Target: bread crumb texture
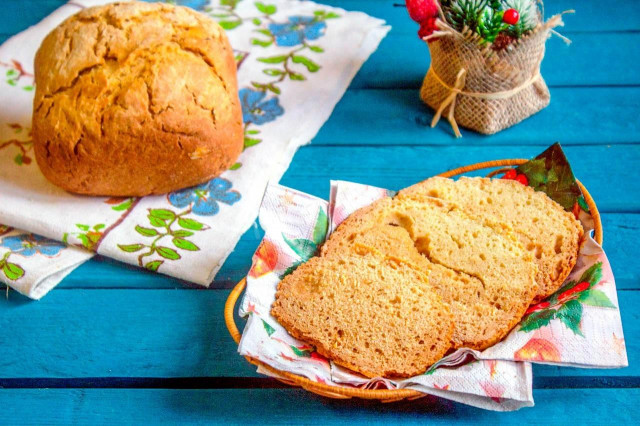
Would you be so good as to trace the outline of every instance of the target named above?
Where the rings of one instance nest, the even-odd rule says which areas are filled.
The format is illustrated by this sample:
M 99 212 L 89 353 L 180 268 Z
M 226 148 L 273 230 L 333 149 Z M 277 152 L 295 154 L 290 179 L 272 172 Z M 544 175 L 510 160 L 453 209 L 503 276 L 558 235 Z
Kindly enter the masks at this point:
M 340 225 L 321 248 L 320 254 L 283 279 L 278 287 L 272 313 L 293 336 L 317 346 L 319 352 L 338 363 L 370 377 L 406 377 L 421 373 L 450 350 L 464 347 L 483 350 L 502 340 L 519 322 L 534 299 L 553 292 L 552 287 L 560 284 L 575 264 L 582 228 L 574 218 L 546 196 L 516 182 L 485 179 L 462 179 L 456 182 L 448 179 L 436 178 L 403 190 L 394 198 L 385 198 L 355 212 Z
M 35 57 L 35 77 L 36 87 L 32 128 L 36 159 L 45 177 L 58 186 L 72 192 L 94 195 L 138 196 L 163 193 L 204 182 L 216 176 L 233 164 L 242 150 L 242 115 L 237 91 L 236 66 L 232 50 L 222 28 L 209 18 L 185 7 L 155 3 L 131 2 L 88 8 L 68 18 L 45 38 Z

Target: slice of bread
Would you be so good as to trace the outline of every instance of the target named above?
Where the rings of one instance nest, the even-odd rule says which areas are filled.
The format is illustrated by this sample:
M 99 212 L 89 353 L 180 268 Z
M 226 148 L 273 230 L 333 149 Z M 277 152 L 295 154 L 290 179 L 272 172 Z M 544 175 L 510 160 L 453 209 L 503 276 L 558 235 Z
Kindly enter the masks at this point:
M 369 377 L 408 377 L 423 373 L 449 350 L 454 325 L 448 308 L 427 283 L 426 275 L 411 265 L 397 258 L 379 255 L 374 251 L 360 250 L 358 254 L 343 253 L 339 258 L 314 257 L 283 279 L 279 284 L 271 313 L 294 337 L 314 345 L 319 353 L 339 364 Z
M 467 214 L 493 221 L 493 228 L 503 233 L 505 224 L 512 230 L 522 244 L 531 254 L 538 267 L 536 278 L 539 288 L 535 298 L 536 302 L 544 299 L 554 293 L 562 284 L 575 265 L 578 254 L 579 244 L 584 229 L 571 213 L 567 212 L 558 204 L 549 198 L 546 194 L 512 180 L 481 178 L 461 178 L 457 181 L 439 177 L 434 177 L 405 189 L 398 194 L 398 199 L 410 199 L 419 201 L 426 197 L 436 197 L 453 202 L 461 207 Z
M 337 258 L 360 247 L 371 247 L 385 255 L 398 257 L 430 273 L 429 283 L 450 307 L 455 326 L 452 342 L 453 348 L 466 347 L 480 350 L 490 346 L 500 340 L 517 324 L 529 305 L 536 289 L 534 278 L 536 268 L 517 242 L 470 218 L 450 204 L 434 198 L 428 198 L 419 202 L 386 198 L 354 213 L 333 233 L 322 249 L 322 256 Z

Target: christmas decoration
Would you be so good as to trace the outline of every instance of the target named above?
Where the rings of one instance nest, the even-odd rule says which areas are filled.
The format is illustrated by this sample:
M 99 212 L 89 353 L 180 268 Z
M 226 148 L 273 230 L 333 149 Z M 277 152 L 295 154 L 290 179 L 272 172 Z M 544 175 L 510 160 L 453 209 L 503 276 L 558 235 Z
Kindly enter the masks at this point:
M 544 22 L 540 0 L 439 0 L 406 0 L 410 17 L 420 24 L 419 37 L 428 42 L 431 55 L 431 65 L 424 80 L 420 94 L 422 100 L 435 110 L 432 127 L 444 116 L 450 123 L 456 136 L 460 138 L 459 124 L 485 134 L 493 134 L 517 123 L 546 107 L 550 100 L 549 91 L 540 73 L 540 65 L 545 52 L 545 43 L 555 27 L 563 25 L 561 13 Z M 526 185 L 529 180 L 524 174 L 507 177 Z

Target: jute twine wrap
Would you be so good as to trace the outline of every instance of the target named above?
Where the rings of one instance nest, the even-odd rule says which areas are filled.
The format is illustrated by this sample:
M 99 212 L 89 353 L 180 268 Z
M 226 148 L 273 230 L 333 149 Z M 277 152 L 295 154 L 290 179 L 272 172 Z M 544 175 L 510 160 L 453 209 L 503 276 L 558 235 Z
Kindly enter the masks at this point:
M 436 21 L 440 30 L 428 37 L 431 60 L 431 65 L 424 80 L 420 93 L 421 99 L 437 112 L 431 126 L 436 125 L 442 115 L 448 119 L 457 137 L 461 137 L 458 125 L 486 134 L 493 134 L 517 123 L 546 107 L 551 99 L 546 83 L 540 74 L 540 67 L 545 51 L 545 44 L 554 28 L 563 24 L 561 15 L 556 15 L 537 27 L 532 33 L 511 44 L 507 48 L 497 51 L 492 50 L 490 45 L 482 46 L 478 36 L 467 29 L 460 33 L 441 20 Z

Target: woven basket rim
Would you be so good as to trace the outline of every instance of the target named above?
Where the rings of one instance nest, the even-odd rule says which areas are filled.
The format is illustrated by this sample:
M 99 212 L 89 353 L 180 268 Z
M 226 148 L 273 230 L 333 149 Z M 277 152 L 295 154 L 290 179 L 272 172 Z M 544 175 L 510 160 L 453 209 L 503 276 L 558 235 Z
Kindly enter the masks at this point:
M 250 357 L 245 357 L 250 363 L 263 368 L 278 377 L 283 383 L 293 386 L 297 386 L 314 393 L 327 397 L 338 399 L 361 398 L 359 399 L 379 400 L 384 403 L 397 401 L 405 399 L 412 400 L 428 396 L 428 394 L 411 389 L 363 389 L 352 387 L 333 386 L 322 383 L 315 382 L 303 376 L 276 369 L 261 361 Z M 246 285 L 246 278 L 243 278 L 232 290 L 226 301 L 224 311 L 224 317 L 227 328 L 234 341 L 239 345 L 242 335 L 235 322 L 234 315 L 236 304 Z M 504 159 L 477 163 L 453 169 L 436 176 L 453 177 L 464 173 L 488 168 L 517 166 L 526 163 L 529 159 Z M 582 192 L 594 221 L 594 240 L 602 246 L 603 235 L 600 215 L 596 204 L 587 189 L 576 178 L 576 181 Z M 496 174 L 499 170 L 492 173 Z

